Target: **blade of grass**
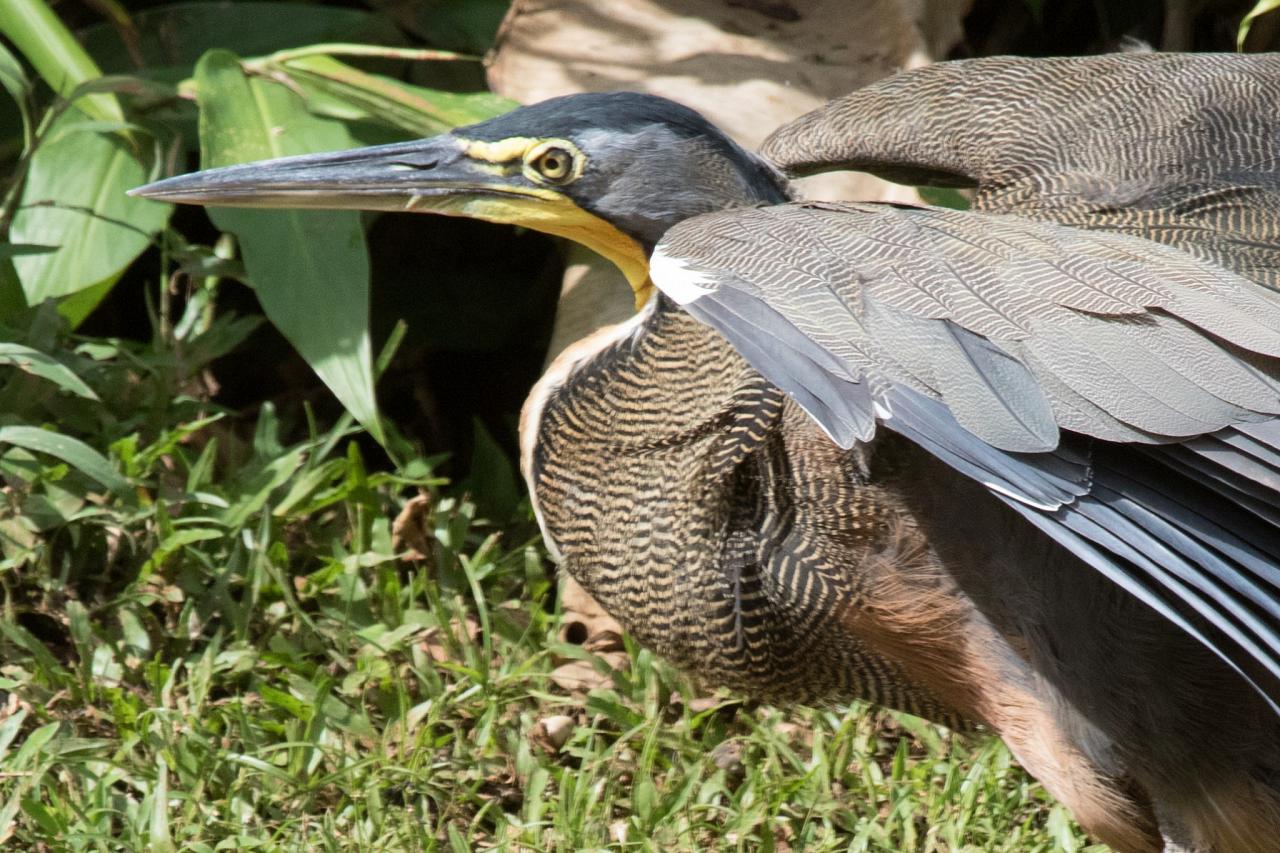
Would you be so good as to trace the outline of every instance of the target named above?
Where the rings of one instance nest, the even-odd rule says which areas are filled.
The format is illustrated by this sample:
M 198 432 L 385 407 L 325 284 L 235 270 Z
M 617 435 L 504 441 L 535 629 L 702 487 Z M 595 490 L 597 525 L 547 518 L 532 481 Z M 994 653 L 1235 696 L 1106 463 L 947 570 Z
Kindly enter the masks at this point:
M 1261 0 L 1242 19 L 1237 32 L 1237 51 L 1243 51 L 1245 42 L 1254 22 L 1261 16 L 1280 8 L 1280 0 Z
M 40 377 L 54 383 L 65 390 L 89 400 L 98 400 L 98 395 L 71 370 L 47 354 L 20 344 L 0 342 L 0 365 L 12 365 L 32 375 Z
M 6 0 L 5 14 L 0 16 L 0 32 L 10 39 L 45 81 L 61 96 L 68 97 L 79 84 L 103 75 L 96 64 L 48 5 L 40 0 Z M 118 100 L 110 93 L 91 93 L 79 98 L 78 107 L 96 120 L 124 123 L 124 115 Z
M 52 431 L 30 426 L 2 426 L 0 430 L 0 444 L 11 444 L 36 452 L 49 454 L 66 462 L 120 496 L 130 496 L 130 485 L 109 461 L 90 446 L 75 438 Z

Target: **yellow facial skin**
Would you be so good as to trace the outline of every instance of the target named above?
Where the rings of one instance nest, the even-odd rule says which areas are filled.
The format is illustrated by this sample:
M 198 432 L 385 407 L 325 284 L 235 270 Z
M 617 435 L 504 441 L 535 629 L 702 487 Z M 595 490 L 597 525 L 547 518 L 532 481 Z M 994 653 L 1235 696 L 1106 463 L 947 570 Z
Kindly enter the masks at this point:
M 547 184 L 549 188 L 508 186 L 499 188 L 504 196 L 477 196 L 465 197 L 415 196 L 410 198 L 405 210 L 422 211 L 480 219 L 496 223 L 520 225 L 580 243 L 614 263 L 625 275 L 635 294 L 637 310 L 652 296 L 653 286 L 649 278 L 648 258 L 640 244 L 606 221 L 578 206 L 566 196 L 549 187 L 569 183 L 580 175 L 586 163 L 585 155 L 568 140 L 515 137 L 494 142 L 478 140 L 459 140 L 461 148 L 474 165 L 485 170 L 495 166 L 503 175 L 519 170 L 533 182 Z M 553 150 L 558 159 L 562 151 L 572 156 L 572 162 L 557 181 L 548 179 L 538 169 L 548 151 Z M 557 158 L 551 165 L 562 166 Z

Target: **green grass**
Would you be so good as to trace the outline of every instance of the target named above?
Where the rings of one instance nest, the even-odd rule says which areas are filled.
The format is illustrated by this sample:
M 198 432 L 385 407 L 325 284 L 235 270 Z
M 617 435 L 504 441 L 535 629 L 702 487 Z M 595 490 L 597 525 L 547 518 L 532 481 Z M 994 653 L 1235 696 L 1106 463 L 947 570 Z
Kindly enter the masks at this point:
M 112 453 L 138 494 L 112 497 L 65 463 L 10 446 L 0 457 L 5 486 L 0 513 L 0 840 L 20 850 L 387 850 L 560 849 L 988 851 L 1079 850 L 1086 843 L 1067 815 L 988 737 L 960 738 L 916 719 L 857 706 L 849 710 L 774 709 L 699 688 L 643 649 L 629 646 L 605 659 L 563 640 L 542 550 L 521 513 L 502 529 L 479 518 L 475 502 L 432 477 L 430 460 L 409 458 L 396 472 L 369 472 L 344 423 L 290 445 L 271 408 L 265 407 L 251 436 L 241 436 L 208 407 L 173 392 L 145 394 L 150 373 L 134 354 L 98 343 L 80 344 L 98 367 L 81 371 L 99 389 L 112 388 L 116 415 L 80 424 L 79 435 Z M 557 687 L 552 671 L 570 661 L 586 661 L 602 678 L 585 694 Z M 419 495 L 409 519 L 420 538 L 397 541 L 392 522 Z

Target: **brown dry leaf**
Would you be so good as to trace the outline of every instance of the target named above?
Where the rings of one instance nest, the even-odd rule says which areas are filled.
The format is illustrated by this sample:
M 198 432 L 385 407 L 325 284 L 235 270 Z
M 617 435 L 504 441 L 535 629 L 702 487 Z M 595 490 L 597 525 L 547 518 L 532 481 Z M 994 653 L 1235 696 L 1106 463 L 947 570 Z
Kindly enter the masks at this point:
M 633 781 L 636 762 L 635 752 L 627 748 L 622 748 L 616 752 L 613 759 L 610 763 L 610 773 L 619 785 L 630 785 Z
M 616 670 L 627 666 L 630 662 L 622 641 L 622 628 L 572 577 L 564 576 L 561 581 L 562 623 L 560 637 L 563 642 L 581 646 L 607 663 L 610 669 Z M 552 681 L 569 693 L 584 693 L 596 688 L 613 686 L 612 679 L 598 670 L 590 661 L 571 659 L 551 673 Z
M 598 637 L 611 635 L 620 639 L 623 630 L 620 624 L 611 616 L 571 577 L 565 575 L 560 586 L 563 619 L 560 637 L 562 641 L 577 645 L 585 645 Z M 615 650 L 603 648 L 599 651 Z
M 576 720 L 572 717 L 565 715 L 553 715 L 539 720 L 530 731 L 529 740 L 535 746 L 550 754 L 557 754 L 568 740 L 576 726 Z
M 784 738 L 794 747 L 799 747 L 807 749 L 811 748 L 813 744 L 814 732 L 812 727 L 787 721 L 775 723 L 773 728 L 780 736 Z
M 450 647 L 450 641 L 447 641 L 441 628 L 433 627 L 426 631 L 420 643 L 420 647 L 436 662 L 451 660 Z M 479 635 L 480 626 L 474 618 L 468 615 L 463 623 L 455 617 L 449 621 L 449 635 L 455 641 L 460 640 L 464 637 L 471 642 L 475 642 Z
M 630 657 L 626 652 L 620 651 L 606 652 L 597 654 L 597 657 L 605 661 L 611 670 L 618 671 L 628 668 L 630 664 Z
M 571 693 L 584 693 L 597 688 L 609 688 L 613 686 L 612 679 L 598 670 L 589 661 L 575 660 L 560 666 L 551 672 L 550 677 L 553 682 L 562 689 Z
M 696 698 L 690 701 L 689 708 L 692 713 L 697 714 L 705 712 L 713 709 L 720 705 L 723 701 L 722 697 L 710 696 Z
M 711 758 L 716 767 L 724 771 L 727 785 L 731 788 L 735 787 L 745 779 L 746 771 L 742 760 L 743 750 L 741 743 L 734 741 L 723 741 L 714 748 L 711 753 Z
M 772 728 L 779 735 L 788 740 L 793 739 L 801 732 L 801 727 L 794 723 L 784 721 L 774 724 Z
M 620 633 L 610 630 L 601 630 L 589 636 L 583 647 L 587 651 L 600 655 L 612 652 L 625 652 L 625 644 Z
M 523 806 L 524 796 L 520 780 L 509 767 L 506 770 L 490 774 L 486 777 L 481 785 L 479 793 L 484 797 L 497 803 L 503 811 L 512 812 L 518 811 Z
M 395 519 L 392 526 L 392 546 L 394 551 L 403 553 L 403 559 L 415 561 L 431 561 L 434 550 L 432 544 L 434 539 L 430 526 L 431 497 L 424 493 L 420 493 L 408 501 Z

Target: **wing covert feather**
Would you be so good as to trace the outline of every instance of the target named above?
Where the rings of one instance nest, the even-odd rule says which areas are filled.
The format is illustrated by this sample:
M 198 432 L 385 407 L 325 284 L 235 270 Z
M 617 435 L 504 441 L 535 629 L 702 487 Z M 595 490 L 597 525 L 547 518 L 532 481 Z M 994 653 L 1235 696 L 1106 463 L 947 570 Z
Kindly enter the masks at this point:
M 835 441 L 845 446 L 870 439 L 877 423 L 902 434 L 960 472 L 982 483 L 1049 536 L 1204 643 L 1256 686 L 1257 665 L 1280 680 L 1280 412 L 1280 297 L 1235 273 L 1158 243 L 1009 216 L 890 205 L 794 204 L 710 214 L 681 223 L 660 241 L 650 265 L 655 285 L 727 338 L 759 372 L 791 395 Z
M 732 341 L 770 333 L 771 325 L 788 326 L 786 346 L 808 350 L 811 363 L 833 367 L 842 380 L 906 386 L 943 401 L 965 428 L 996 447 L 1020 453 L 1054 448 L 1059 426 L 1097 437 L 1166 440 L 1200 435 L 1233 424 L 1261 420 L 1280 412 L 1277 384 L 1270 379 L 1280 355 L 1280 297 L 1229 271 L 1149 241 L 1001 215 L 887 205 L 798 203 L 707 215 L 680 224 L 663 239 L 654 256 L 654 280 L 659 289 L 699 294 L 682 302 L 695 313 L 745 293 L 758 302 L 750 328 L 735 330 L 708 320 Z M 755 367 L 783 388 L 791 381 L 765 359 Z M 1261 357 L 1256 366 L 1239 357 L 1240 349 Z M 681 282 L 696 280 L 695 291 L 681 291 Z

